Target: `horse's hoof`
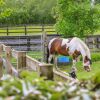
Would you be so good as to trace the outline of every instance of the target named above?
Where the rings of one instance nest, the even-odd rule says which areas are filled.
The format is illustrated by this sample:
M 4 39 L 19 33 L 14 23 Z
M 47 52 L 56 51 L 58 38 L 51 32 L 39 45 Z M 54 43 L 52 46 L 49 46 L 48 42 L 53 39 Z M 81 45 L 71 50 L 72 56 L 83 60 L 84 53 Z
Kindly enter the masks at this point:
M 73 71 L 69 73 L 70 76 L 75 79 L 77 78 L 76 73 Z

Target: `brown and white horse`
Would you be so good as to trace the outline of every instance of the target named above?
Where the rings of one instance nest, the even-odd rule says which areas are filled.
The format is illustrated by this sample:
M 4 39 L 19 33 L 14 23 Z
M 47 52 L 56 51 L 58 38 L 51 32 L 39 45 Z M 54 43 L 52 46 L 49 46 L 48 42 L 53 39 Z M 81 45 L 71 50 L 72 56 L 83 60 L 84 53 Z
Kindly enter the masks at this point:
M 60 55 L 68 56 L 72 56 L 73 60 L 73 62 L 72 69 L 76 69 L 75 65 L 77 61 L 78 56 L 81 55 L 82 55 L 83 60 L 83 64 L 84 68 L 88 73 L 91 69 L 90 64 L 91 66 L 91 58 L 90 51 L 87 45 L 80 39 L 76 37 L 74 37 L 70 39 L 58 38 L 54 38 L 51 40 L 50 41 L 48 45 L 47 56 L 47 62 L 50 63 L 51 63 L 52 58 L 53 59 L 55 63 L 56 68 L 57 66 L 57 55 L 61 54 Z

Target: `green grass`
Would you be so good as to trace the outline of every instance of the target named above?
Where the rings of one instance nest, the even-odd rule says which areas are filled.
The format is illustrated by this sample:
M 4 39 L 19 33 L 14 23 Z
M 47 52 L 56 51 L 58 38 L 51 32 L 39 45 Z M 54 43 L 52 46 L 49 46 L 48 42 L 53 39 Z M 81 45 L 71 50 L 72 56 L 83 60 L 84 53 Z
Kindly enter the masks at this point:
M 77 71 L 77 75 L 78 79 L 87 79 L 91 77 L 96 73 L 99 71 L 100 71 L 100 67 L 99 64 L 100 66 L 100 61 L 93 62 L 92 66 L 91 67 L 92 71 L 91 69 L 91 72 L 86 72 L 83 67 L 82 62 L 81 60 L 79 63 L 78 61 L 76 65 Z M 61 66 L 59 66 L 60 69 L 66 72 L 70 72 L 71 70 L 72 63 L 71 65 Z
M 77 76 L 78 76 L 78 79 L 87 79 L 91 77 L 96 73 L 100 71 L 100 66 L 99 68 L 100 62 L 100 61 L 96 61 L 98 62 L 93 62 L 92 66 L 90 67 L 92 68 L 91 72 L 87 72 L 83 70 L 85 69 L 81 68 L 83 67 L 79 68 Z M 80 67 L 79 65 L 78 67 Z
M 100 58 L 99 60 L 100 56 L 100 53 L 92 53 L 92 58 L 93 62 L 91 68 L 92 69 L 91 72 L 86 72 L 83 67 L 83 63 L 82 65 L 83 62 L 81 61 L 77 62 L 76 66 L 77 68 L 77 76 L 79 80 L 82 79 L 87 79 L 91 77 L 95 74 L 100 71 Z M 37 52 L 39 51 L 34 52 L 30 51 L 31 52 L 27 52 L 27 55 L 40 61 L 41 61 L 41 60 L 43 56 L 42 57 L 42 52 Z M 71 68 L 72 64 L 64 66 L 62 65 L 58 66 L 59 69 L 65 72 L 70 72 L 71 70 Z M 16 67 L 16 62 L 17 64 L 16 59 L 13 58 L 11 61 L 14 66 Z
M 37 51 L 29 51 L 28 50 L 27 55 L 40 61 L 41 61 L 43 56 L 43 52 Z
M 81 61 L 77 62 L 76 66 L 78 71 L 77 74 L 78 79 L 89 79 L 87 78 L 92 77 L 92 74 L 93 76 L 96 72 L 100 71 L 100 66 L 99 68 L 100 62 L 100 60 L 97 60 L 100 58 L 100 56 L 99 58 L 100 53 L 92 53 L 92 60 L 94 61 L 91 67 L 92 68 L 91 72 L 86 72 L 83 67 L 82 63 L 84 62 Z M 42 58 L 42 52 L 33 52 L 31 51 L 26 54 L 29 55 L 31 57 L 36 58 L 34 59 L 38 59 Z M 59 66 L 60 69 L 66 72 L 70 72 L 72 64 L 71 65 L 61 66 Z M 38 54 L 39 55 L 34 55 L 34 54 Z M 96 59 L 97 57 L 98 59 Z

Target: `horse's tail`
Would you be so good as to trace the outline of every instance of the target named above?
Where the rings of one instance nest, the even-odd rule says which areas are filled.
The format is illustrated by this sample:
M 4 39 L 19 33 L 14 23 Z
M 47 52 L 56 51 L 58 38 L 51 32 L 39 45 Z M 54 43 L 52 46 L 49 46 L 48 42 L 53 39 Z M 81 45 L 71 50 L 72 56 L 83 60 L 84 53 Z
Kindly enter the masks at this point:
M 50 62 L 49 62 L 50 52 L 48 46 L 47 48 L 47 56 L 46 61 L 47 63 L 52 63 L 53 64 L 54 63 L 53 58 L 53 56 L 50 60 Z
M 49 48 L 47 46 L 47 54 L 46 61 L 48 64 L 49 52 Z

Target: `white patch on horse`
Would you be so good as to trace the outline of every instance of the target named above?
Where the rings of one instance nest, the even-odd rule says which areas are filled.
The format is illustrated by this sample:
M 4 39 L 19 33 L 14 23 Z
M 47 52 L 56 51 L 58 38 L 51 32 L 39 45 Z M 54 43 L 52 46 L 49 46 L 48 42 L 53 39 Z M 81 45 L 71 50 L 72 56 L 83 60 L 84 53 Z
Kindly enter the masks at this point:
M 78 44 L 77 42 L 74 38 L 67 44 L 69 48 L 69 54 L 71 55 L 76 51 L 74 50 L 79 50 L 78 46 L 77 48 Z
M 54 39 L 50 40 L 48 47 L 48 48 L 50 51 L 51 47 L 52 42 L 57 38 L 52 38 Z
M 62 42 L 61 46 L 67 45 L 67 44 L 69 40 L 67 39 L 63 39 Z

